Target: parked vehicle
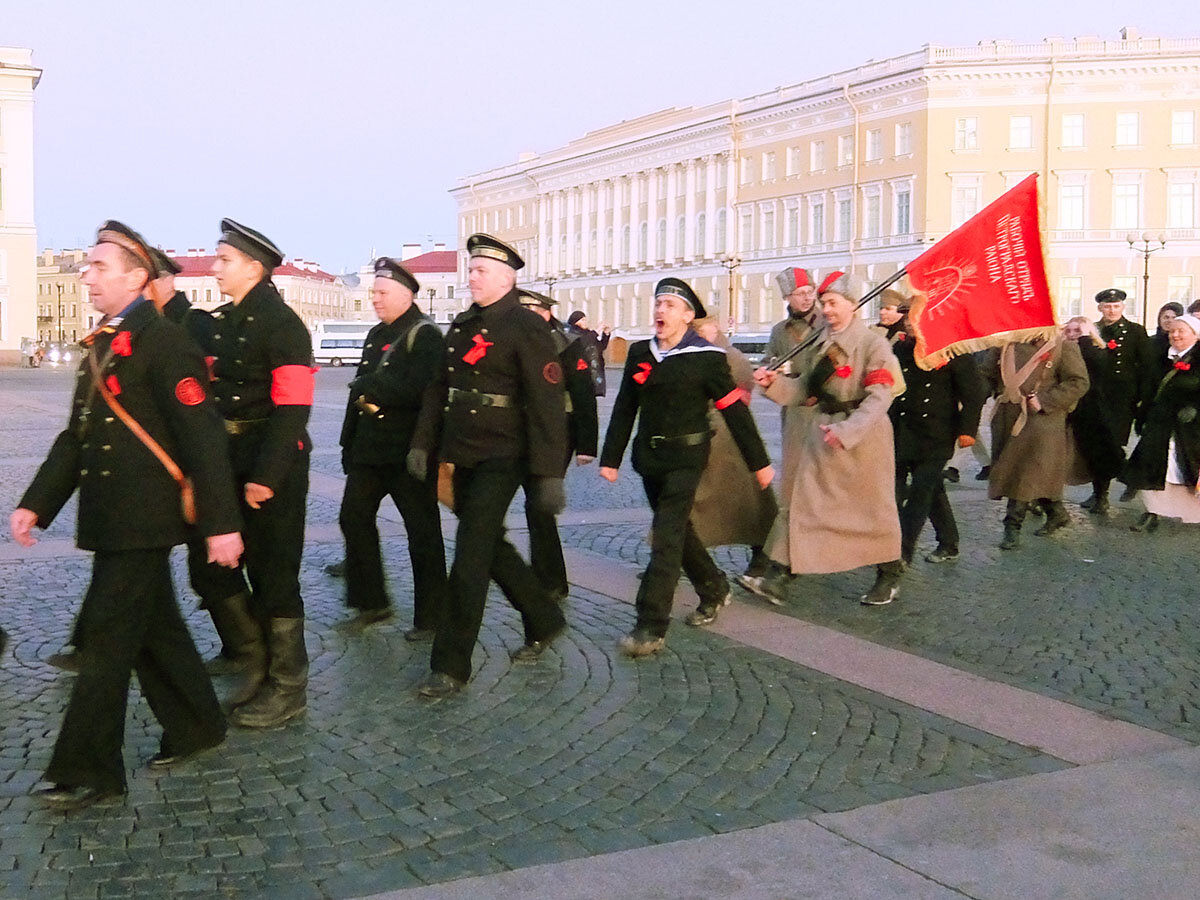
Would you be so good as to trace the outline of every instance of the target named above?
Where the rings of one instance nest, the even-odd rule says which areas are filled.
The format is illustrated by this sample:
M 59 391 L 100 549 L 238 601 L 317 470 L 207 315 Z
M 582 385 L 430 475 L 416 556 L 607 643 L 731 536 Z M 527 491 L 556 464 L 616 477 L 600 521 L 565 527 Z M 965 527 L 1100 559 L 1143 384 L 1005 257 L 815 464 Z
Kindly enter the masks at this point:
M 312 331 L 313 358 L 316 364 L 338 367 L 345 365 L 358 365 L 361 360 L 365 337 L 376 322 L 326 320 L 316 323 Z

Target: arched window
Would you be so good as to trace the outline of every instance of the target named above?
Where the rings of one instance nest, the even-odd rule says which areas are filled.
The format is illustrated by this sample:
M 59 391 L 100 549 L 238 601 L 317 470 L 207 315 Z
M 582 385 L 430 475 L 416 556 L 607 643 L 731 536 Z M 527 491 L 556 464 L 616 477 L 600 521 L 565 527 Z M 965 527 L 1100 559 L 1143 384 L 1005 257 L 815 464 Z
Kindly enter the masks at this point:
M 658 223 L 656 241 L 655 258 L 656 260 L 664 258 L 666 254 L 666 223 L 665 219 L 660 219 Z
M 628 264 L 630 260 L 630 252 L 631 230 L 629 225 L 625 225 L 623 229 L 621 255 L 621 264 Z
M 706 214 L 702 212 L 697 215 L 696 222 L 696 236 L 695 240 L 696 256 L 699 258 L 704 258 L 706 251 Z
M 639 241 L 638 260 L 641 261 L 647 259 L 648 243 L 648 223 L 644 221 L 640 224 L 639 237 Z
M 727 246 L 727 211 L 724 209 L 720 209 L 717 214 L 715 244 L 714 253 L 722 253 L 726 252 Z
M 616 264 L 613 255 L 614 245 L 614 232 L 611 226 L 607 230 L 606 234 L 605 257 L 605 265 L 612 266 Z
M 597 258 L 597 232 L 594 228 L 590 234 L 590 258 L 591 266 L 595 268 L 600 266 L 600 262 Z
M 684 216 L 680 215 L 676 221 L 675 248 L 674 254 L 675 258 L 681 258 L 685 255 L 686 221 Z

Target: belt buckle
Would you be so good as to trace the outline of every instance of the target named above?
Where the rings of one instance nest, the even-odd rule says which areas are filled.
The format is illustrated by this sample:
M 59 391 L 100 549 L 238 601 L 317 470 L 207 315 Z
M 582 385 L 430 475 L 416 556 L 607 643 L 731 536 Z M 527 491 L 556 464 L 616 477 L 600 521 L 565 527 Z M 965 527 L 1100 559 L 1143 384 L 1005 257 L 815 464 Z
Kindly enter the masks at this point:
M 494 401 L 491 395 L 485 393 L 481 393 L 477 395 L 478 397 L 478 401 L 480 406 L 486 407 L 494 405 Z
M 649 445 L 651 449 L 657 449 L 666 439 L 666 437 L 661 435 L 654 435 L 649 438 Z

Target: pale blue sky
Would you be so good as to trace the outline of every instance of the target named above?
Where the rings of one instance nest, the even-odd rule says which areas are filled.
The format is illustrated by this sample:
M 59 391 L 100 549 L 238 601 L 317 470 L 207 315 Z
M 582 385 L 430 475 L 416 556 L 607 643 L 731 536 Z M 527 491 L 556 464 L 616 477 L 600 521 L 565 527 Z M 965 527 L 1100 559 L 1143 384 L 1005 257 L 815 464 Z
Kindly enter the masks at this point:
M 752 94 L 931 44 L 970 45 L 987 38 L 1026 40 L 1094 34 L 1115 39 L 1121 24 L 1137 25 L 1145 36 L 1200 36 L 1200 5 L 1194 0 L 1161 0 L 1152 4 L 1028 0 L 988 3 L 953 0 L 885 4 L 847 1 L 823 3 L 612 0 L 595 4 L 461 0 L 424 3 L 371 0 L 211 0 L 207 3 L 137 0 L 0 0 L 0 45 L 32 47 L 45 75 L 36 93 L 36 186 L 39 244 L 56 248 L 86 245 L 103 218 L 121 218 L 167 248 L 212 247 L 221 216 L 230 216 L 268 233 L 288 254 L 316 260 L 334 272 L 364 263 L 372 248 L 396 254 L 404 241 L 455 240 L 454 206 L 447 192 L 460 175 L 513 162 L 522 150 L 545 151 L 602 126 L 672 106 L 683 107 Z

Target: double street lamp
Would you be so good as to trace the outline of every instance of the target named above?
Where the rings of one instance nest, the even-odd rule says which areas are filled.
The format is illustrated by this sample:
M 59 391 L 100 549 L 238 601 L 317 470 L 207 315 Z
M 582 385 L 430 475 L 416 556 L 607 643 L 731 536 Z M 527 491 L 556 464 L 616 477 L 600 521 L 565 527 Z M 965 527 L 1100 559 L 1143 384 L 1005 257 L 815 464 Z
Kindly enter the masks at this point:
M 737 316 L 735 302 L 735 287 L 734 274 L 741 264 L 741 259 L 735 256 L 721 260 L 721 265 L 727 270 L 728 280 L 729 305 L 728 326 L 727 333 L 732 334 L 736 327 Z
M 1143 232 L 1140 237 L 1132 232 L 1125 237 L 1131 250 L 1135 250 L 1143 255 L 1144 263 L 1143 286 L 1143 323 L 1149 325 L 1148 312 L 1149 277 L 1149 261 L 1152 253 L 1165 249 L 1165 234 L 1159 233 L 1154 241 L 1148 232 Z M 1152 246 L 1155 242 L 1158 246 Z

